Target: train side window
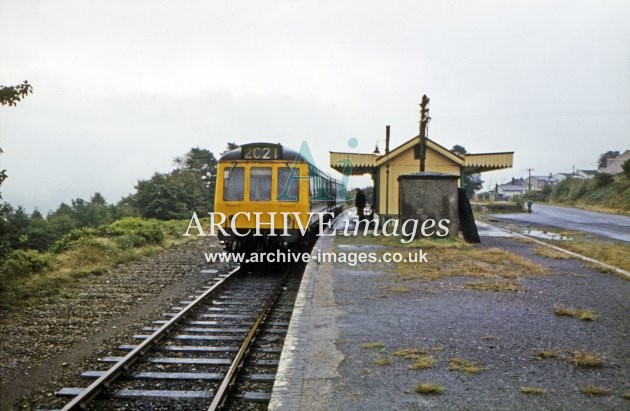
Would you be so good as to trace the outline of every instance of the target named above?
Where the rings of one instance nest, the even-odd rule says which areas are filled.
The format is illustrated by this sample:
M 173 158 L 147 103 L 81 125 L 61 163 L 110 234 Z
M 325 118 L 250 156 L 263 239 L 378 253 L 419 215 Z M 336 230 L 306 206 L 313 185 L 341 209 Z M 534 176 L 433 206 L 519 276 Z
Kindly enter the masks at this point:
M 297 168 L 293 168 L 293 175 L 291 175 L 292 168 L 286 167 L 278 168 L 277 191 L 277 201 L 299 201 L 299 171 Z
M 232 167 L 224 170 L 223 187 L 223 201 L 242 201 L 244 192 L 244 167 Z
M 250 186 L 249 201 L 271 201 L 272 168 L 269 167 L 252 167 L 250 170 Z

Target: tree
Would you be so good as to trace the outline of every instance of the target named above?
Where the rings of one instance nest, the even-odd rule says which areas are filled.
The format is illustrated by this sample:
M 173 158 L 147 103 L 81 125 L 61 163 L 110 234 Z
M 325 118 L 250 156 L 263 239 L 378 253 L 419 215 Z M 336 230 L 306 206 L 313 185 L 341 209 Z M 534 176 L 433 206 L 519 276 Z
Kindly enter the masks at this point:
M 480 190 L 483 186 L 483 181 L 481 178 L 480 174 L 464 174 L 464 180 L 462 186 L 466 191 L 467 196 L 471 199 L 474 195 L 475 191 Z
M 463 155 L 467 154 L 467 151 L 465 147 L 460 145 L 457 145 L 457 144 L 453 146 L 451 150 L 452 152 L 458 155 Z
M 625 178 L 630 178 L 630 159 L 627 159 L 622 165 L 623 174 L 627 177 Z
M 483 186 L 483 181 L 481 178 L 480 174 L 465 173 L 463 177 L 462 186 L 466 191 L 468 197 L 471 198 L 474 196 L 475 191 L 480 190 Z M 456 154 L 461 156 L 467 154 L 467 150 L 464 146 L 455 144 L 452 148 L 451 151 Z
M 598 169 L 602 169 L 606 167 L 607 165 L 607 160 L 610 159 L 617 157 L 620 153 L 619 151 L 608 151 L 602 154 L 601 154 L 598 160 Z
M 0 85 L 0 105 L 16 106 L 17 102 L 18 102 L 29 94 L 31 94 L 33 89 L 31 85 L 25 80 L 24 82 L 16 86 L 4 86 Z
M 26 225 L 20 226 L 16 225 L 15 217 L 18 216 L 18 220 L 23 223 L 22 214 L 26 217 L 25 224 L 28 224 L 28 217 L 20 207 L 15 212 L 9 203 L 4 202 L 0 204 L 0 238 L 0 257 L 6 256 L 20 242 L 15 239 L 18 238 L 25 239 L 19 230 L 26 228 Z M 0 105 L 15 106 L 23 98 L 32 92 L 32 86 L 25 80 L 23 83 L 16 86 L 4 86 L 0 85 Z M 3 168 L 0 172 L 0 186 L 7 178 L 6 170 Z M 0 154 L 4 151 L 0 147 Z M 0 191 L 0 201 L 2 196 Z
M 232 150 L 236 149 L 240 147 L 241 146 L 237 144 L 232 142 L 229 142 L 228 141 L 226 150 L 225 150 L 219 154 L 222 155 Z
M 0 170 L 0 187 L 7 177 L 6 170 L 4 169 L 2 170 Z M 3 151 L 0 147 L 0 156 L 3 152 Z M 2 199 L 2 195 L 0 191 L 0 200 Z
M 30 220 L 29 216 L 21 206 L 16 209 L 6 203 L 2 207 L 4 208 L 2 218 L 0 218 L 0 231 L 2 234 L 0 244 L 0 256 L 4 256 L 13 250 L 21 248 L 28 239 L 27 232 L 30 224 Z

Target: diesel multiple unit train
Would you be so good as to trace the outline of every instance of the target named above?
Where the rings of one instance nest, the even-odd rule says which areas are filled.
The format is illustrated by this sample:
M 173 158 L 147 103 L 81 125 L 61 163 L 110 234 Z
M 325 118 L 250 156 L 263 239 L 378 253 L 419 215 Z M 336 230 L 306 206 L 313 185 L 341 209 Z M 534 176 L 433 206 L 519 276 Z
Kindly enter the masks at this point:
M 221 156 L 218 162 L 216 184 L 214 211 L 227 217 L 224 233 L 220 233 L 219 237 L 224 243 L 229 251 L 240 252 L 263 251 L 286 248 L 297 249 L 308 242 L 320 223 L 319 219 L 338 214 L 342 208 L 346 187 L 341 183 L 320 170 L 300 153 L 278 144 L 262 143 L 251 143 L 227 152 Z

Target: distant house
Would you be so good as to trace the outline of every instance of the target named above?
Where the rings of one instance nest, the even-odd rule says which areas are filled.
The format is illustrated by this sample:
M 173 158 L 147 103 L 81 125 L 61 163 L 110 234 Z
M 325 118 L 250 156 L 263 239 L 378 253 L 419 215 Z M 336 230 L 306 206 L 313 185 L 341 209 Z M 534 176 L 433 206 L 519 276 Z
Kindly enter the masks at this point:
M 576 176 L 575 174 L 571 173 L 557 173 L 552 176 L 557 182 L 560 182 L 566 180 L 564 179 L 571 178 L 575 178 Z
M 496 186 L 496 192 L 500 197 L 505 199 L 509 199 L 516 195 L 523 195 L 528 189 L 528 182 L 522 178 L 518 179 L 512 178 L 512 181 Z
M 597 174 L 597 170 L 577 170 L 572 173 L 556 173 L 551 176 L 558 182 L 564 181 L 565 179 L 569 178 L 584 179 L 588 179 L 592 178 Z
M 597 174 L 597 170 L 577 170 L 576 173 L 576 175 L 580 178 L 588 179 L 592 178 Z
M 621 173 L 623 171 L 621 166 L 626 160 L 630 159 L 630 150 L 626 150 L 625 152 L 616 157 L 612 158 L 608 158 L 606 161 L 606 166 L 598 171 L 604 173 L 612 174 L 613 175 Z
M 527 182 L 528 180 L 528 187 L 531 183 L 531 190 L 541 190 L 547 186 L 551 186 L 558 182 L 551 173 L 547 176 L 534 176 L 528 177 Z

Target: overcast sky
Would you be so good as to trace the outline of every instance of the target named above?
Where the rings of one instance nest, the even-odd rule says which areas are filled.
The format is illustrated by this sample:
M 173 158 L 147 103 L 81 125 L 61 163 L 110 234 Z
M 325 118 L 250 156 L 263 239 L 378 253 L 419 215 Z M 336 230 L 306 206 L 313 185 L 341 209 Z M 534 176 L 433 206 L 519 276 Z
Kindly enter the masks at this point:
M 418 103 L 423 92 L 431 98 L 429 136 L 443 146 L 463 145 L 471 152 L 516 151 L 513 169 L 482 174 L 487 186 L 527 174 L 525 168 L 535 168 L 534 175 L 571 171 L 572 167 L 591 170 L 602 151 L 630 149 L 630 1 L 616 1 L 327 1 L 112 1 L 0 0 L 0 85 L 14 85 L 28 78 L 35 91 L 15 108 L 0 107 L 0 166 L 10 176 L 1 189 L 5 201 L 45 212 L 72 198 L 88 198 L 98 190 L 112 203 L 131 192 L 137 180 L 172 169 L 172 160 L 197 145 L 218 154 L 230 142 L 272 141 L 298 148 L 303 140 L 308 142 L 318 165 L 328 166 L 328 151 L 350 150 L 346 142 L 353 136 L 360 140 L 356 151 L 371 152 L 378 140 L 382 150 L 385 124 L 392 126 L 392 147 L 418 134 Z

